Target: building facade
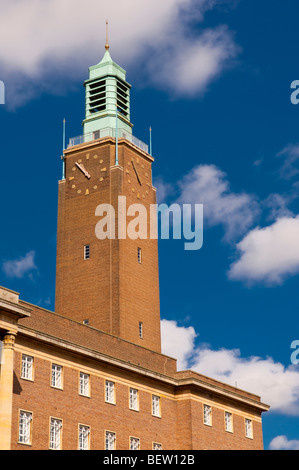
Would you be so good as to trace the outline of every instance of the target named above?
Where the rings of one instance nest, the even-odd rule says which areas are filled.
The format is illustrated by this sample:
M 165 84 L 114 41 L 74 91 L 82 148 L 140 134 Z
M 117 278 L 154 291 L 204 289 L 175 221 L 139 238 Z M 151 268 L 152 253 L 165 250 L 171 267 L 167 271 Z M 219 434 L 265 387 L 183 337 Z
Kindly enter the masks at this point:
M 150 210 L 156 203 L 156 191 L 152 183 L 152 165 L 154 160 L 147 146 L 133 136 L 130 118 L 130 87 L 123 69 L 113 62 L 107 44 L 103 61 L 89 69 L 89 79 L 85 82 L 86 110 L 82 136 L 72 139 L 63 156 L 63 178 L 59 181 L 57 248 L 56 303 L 55 313 L 20 300 L 19 294 L 6 288 L 0 288 L 0 337 L 1 341 L 0 390 L 0 449 L 23 450 L 131 450 L 259 450 L 263 449 L 262 413 L 269 409 L 259 397 L 191 371 L 177 371 L 176 360 L 161 353 L 158 256 L 157 238 L 153 237 L 148 223 L 142 237 L 127 236 L 135 209 L 141 205 L 148 217 L 156 217 Z

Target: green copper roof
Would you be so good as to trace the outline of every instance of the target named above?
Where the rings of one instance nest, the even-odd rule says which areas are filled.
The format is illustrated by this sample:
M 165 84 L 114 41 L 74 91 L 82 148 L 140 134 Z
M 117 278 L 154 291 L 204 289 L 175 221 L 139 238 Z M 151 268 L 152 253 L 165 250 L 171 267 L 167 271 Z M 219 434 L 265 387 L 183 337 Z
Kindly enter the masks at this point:
M 104 55 L 101 61 L 96 65 L 89 67 L 89 79 L 93 79 L 108 75 L 114 75 L 118 77 L 123 80 L 127 79 L 126 78 L 126 71 L 112 60 L 109 50 L 106 50 Z
M 130 122 L 130 90 L 131 86 L 126 80 L 126 71 L 112 60 L 109 50 L 109 46 L 106 44 L 106 50 L 102 59 L 99 63 L 93 66 L 89 67 L 89 79 L 84 82 L 86 90 L 86 116 L 83 122 L 84 130 L 84 134 L 95 133 L 101 135 L 101 132 L 108 128 L 116 129 L 116 126 L 121 131 L 132 133 L 132 125 Z M 116 116 L 118 122 L 116 123 Z

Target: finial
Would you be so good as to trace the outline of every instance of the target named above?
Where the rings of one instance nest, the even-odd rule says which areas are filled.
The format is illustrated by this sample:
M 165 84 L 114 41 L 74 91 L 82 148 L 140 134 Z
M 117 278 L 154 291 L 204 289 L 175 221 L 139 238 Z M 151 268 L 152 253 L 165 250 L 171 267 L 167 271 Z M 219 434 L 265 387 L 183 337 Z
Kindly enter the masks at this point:
M 108 20 L 106 20 L 106 43 L 105 48 L 108 52 L 109 48 L 108 35 Z

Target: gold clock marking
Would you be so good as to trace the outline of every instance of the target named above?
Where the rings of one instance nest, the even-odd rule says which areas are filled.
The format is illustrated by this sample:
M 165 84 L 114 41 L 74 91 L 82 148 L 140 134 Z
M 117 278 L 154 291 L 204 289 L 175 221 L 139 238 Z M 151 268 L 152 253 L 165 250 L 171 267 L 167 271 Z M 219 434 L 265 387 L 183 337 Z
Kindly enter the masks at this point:
M 102 164 L 103 162 L 102 158 L 99 163 Z
M 101 172 L 106 172 L 107 170 L 106 166 L 105 168 L 103 168 L 102 167 Z
M 86 154 L 86 159 L 89 160 L 89 154 Z
M 85 195 L 88 195 L 89 194 L 89 190 L 87 189 L 86 188 Z
M 74 179 L 74 177 L 69 177 L 69 181 L 75 180 Z
M 76 169 L 76 167 L 74 167 L 73 166 L 72 171 L 75 171 Z
M 101 177 L 98 179 L 101 181 L 103 181 L 103 178 Z
M 77 193 L 80 194 L 81 192 L 81 190 L 78 190 Z
M 76 187 L 76 185 L 72 185 L 72 188 L 75 189 Z
M 96 190 L 98 187 L 96 185 L 92 188 Z

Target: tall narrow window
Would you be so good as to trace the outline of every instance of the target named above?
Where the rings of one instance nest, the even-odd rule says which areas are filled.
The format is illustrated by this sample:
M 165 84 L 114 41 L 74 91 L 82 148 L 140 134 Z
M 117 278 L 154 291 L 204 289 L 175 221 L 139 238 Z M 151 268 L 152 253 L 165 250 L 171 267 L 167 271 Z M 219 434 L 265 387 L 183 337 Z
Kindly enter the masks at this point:
M 29 380 L 33 380 L 33 357 L 23 354 L 22 357 L 22 365 L 21 378 Z
M 232 413 L 229 412 L 225 412 L 225 430 L 228 432 L 233 432 L 232 421 Z
M 62 425 L 62 420 L 54 418 L 51 418 L 50 425 L 50 449 L 55 450 L 59 450 L 61 449 Z
M 106 431 L 105 444 L 105 449 L 108 450 L 115 450 L 116 444 L 116 435 L 114 432 Z
M 212 424 L 212 410 L 211 406 L 207 405 L 204 405 L 204 424 L 207 425 L 211 426 Z
M 106 402 L 111 404 L 115 404 L 115 386 L 114 382 L 108 381 L 106 381 L 105 396 L 105 400 Z
M 89 375 L 82 372 L 80 372 L 79 389 L 79 394 L 85 396 L 89 396 L 90 394 L 90 377 Z
M 86 260 L 90 259 L 90 245 L 85 245 L 84 248 L 84 260 Z
M 139 450 L 140 448 L 140 440 L 139 438 L 131 437 L 130 440 L 130 450 Z
M 129 402 L 131 411 L 132 410 L 138 411 L 139 408 L 138 403 L 138 390 L 136 389 L 130 388 L 130 395 Z
M 158 396 L 153 395 L 152 398 L 152 412 L 153 416 L 159 417 L 161 416 L 160 401 L 160 397 Z
M 31 443 L 31 429 L 32 417 L 32 413 L 23 411 L 20 411 L 19 428 L 19 443 L 30 445 Z
M 142 340 L 143 336 L 143 323 L 141 322 L 139 322 L 139 338 L 141 338 Z
M 142 252 L 141 248 L 138 248 L 138 254 L 137 252 L 138 258 L 138 263 L 141 264 L 142 262 Z
M 89 450 L 89 444 L 90 428 L 89 426 L 79 425 L 79 444 L 78 449 L 81 450 Z
M 252 438 L 253 436 L 252 424 L 252 420 L 248 419 L 245 419 L 245 434 L 247 438 Z
M 62 389 L 62 366 L 56 364 L 52 364 L 52 371 L 51 382 L 51 386 L 57 388 Z

